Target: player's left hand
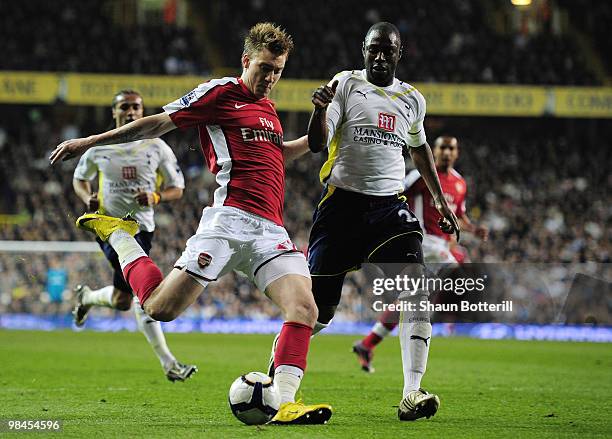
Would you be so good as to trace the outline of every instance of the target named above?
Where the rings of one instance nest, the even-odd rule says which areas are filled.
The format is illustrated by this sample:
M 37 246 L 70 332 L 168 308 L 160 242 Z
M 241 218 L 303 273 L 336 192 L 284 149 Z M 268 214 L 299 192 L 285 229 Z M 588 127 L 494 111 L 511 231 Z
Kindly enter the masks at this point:
M 457 244 L 460 240 L 460 229 L 457 218 L 455 214 L 450 208 L 444 198 L 442 201 L 436 203 L 436 207 L 442 216 L 442 217 L 439 221 L 439 226 L 444 233 L 449 234 L 455 233 Z
M 335 95 L 336 88 L 338 84 L 338 80 L 336 80 L 330 85 L 325 85 L 321 86 L 315 90 L 312 96 L 312 102 L 315 107 L 321 109 L 325 109 L 332 101 Z
M 88 149 L 92 146 L 91 138 L 78 138 L 76 139 L 71 139 L 63 142 L 57 146 L 55 150 L 51 154 L 49 158 L 52 166 L 61 160 L 66 161 L 84 153 Z
M 159 195 L 153 192 L 146 192 L 139 189 L 137 193 L 133 197 L 140 206 L 147 207 L 153 206 L 159 203 Z

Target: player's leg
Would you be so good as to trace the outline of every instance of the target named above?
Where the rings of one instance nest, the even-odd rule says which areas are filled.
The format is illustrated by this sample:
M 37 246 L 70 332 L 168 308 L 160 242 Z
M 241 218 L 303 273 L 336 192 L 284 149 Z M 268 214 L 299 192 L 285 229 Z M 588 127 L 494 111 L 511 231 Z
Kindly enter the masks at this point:
M 73 313 L 74 322 L 77 327 L 83 326 L 92 307 L 97 306 L 114 308 L 123 311 L 130 309 L 132 298 L 131 289 L 124 280 L 117 254 L 109 243 L 96 239 L 101 249 L 114 270 L 113 277 L 113 284 L 99 289 L 93 290 L 87 285 L 79 285 L 75 287 L 74 291 L 76 295 L 76 303 Z M 135 238 L 137 238 L 142 234 L 137 234 Z
M 155 320 L 145 313 L 140 304 L 137 297 L 133 297 L 134 306 L 133 309 L 139 330 L 143 333 L 149 344 L 158 358 L 166 376 L 171 382 L 180 381 L 184 381 L 189 378 L 198 371 L 197 366 L 190 364 L 184 364 L 177 360 L 168 347 L 160 322 Z
M 343 282 L 347 273 L 343 273 L 335 276 L 325 276 L 311 275 L 312 281 L 312 292 L 317 308 L 318 315 L 312 333 L 312 337 L 328 326 L 332 320 L 340 300 Z M 268 368 L 268 375 L 272 377 L 275 372 L 274 362 L 279 334 L 277 334 L 273 342 Z
M 306 369 L 307 356 L 313 329 L 317 319 L 317 308 L 311 292 L 311 283 L 305 258 L 301 253 L 288 253 L 270 260 L 255 271 L 254 280 L 259 289 L 265 291 L 267 296 L 280 308 L 285 321 L 276 341 L 276 347 L 274 355 L 275 372 L 274 379 L 281 396 L 281 407 L 272 422 L 283 424 L 319 424 L 327 422 L 333 412 L 328 404 L 306 405 L 295 402 L 295 397 Z
M 328 326 L 333 318 L 339 303 L 344 279 L 348 272 L 358 269 L 365 256 L 365 251 L 361 237 L 363 230 L 363 213 L 361 205 L 354 201 L 358 194 L 352 193 L 327 185 L 322 194 L 321 199 L 313 216 L 313 225 L 309 236 L 308 259 L 308 266 L 311 274 L 313 295 L 318 309 L 318 320 L 313 332 L 316 334 Z
M 159 360 L 165 375 L 171 382 L 180 381 L 184 381 L 198 371 L 196 365 L 184 364 L 178 361 L 169 349 L 160 323 L 145 313 L 137 297 L 133 296 L 132 290 L 123 277 L 123 273 L 119 270 L 115 272 L 121 277 L 117 282 L 122 281 L 125 285 L 125 289 L 129 291 L 127 299 L 130 303 L 134 301 L 134 313 L 137 323 L 139 329 L 143 334 Z M 153 232 L 141 232 L 135 236 L 136 240 L 148 256 L 152 247 Z
M 138 225 L 133 219 L 120 219 L 98 214 L 86 214 L 77 219 L 77 227 L 95 233 L 103 242 L 108 242 L 118 255 L 118 260 L 125 278 L 138 298 L 146 313 L 156 320 L 169 321 L 174 319 L 196 299 L 203 290 L 204 285 L 198 281 L 193 276 L 182 270 L 173 269 L 165 280 L 159 269 L 138 243 L 134 237 L 138 230 Z
M 374 350 L 377 345 L 396 328 L 399 322 L 400 312 L 395 310 L 387 310 L 382 312 L 377 321 L 373 326 L 369 333 L 362 339 L 354 343 L 352 350 L 357 356 L 362 368 L 366 372 L 373 373 L 375 368 L 371 365 L 374 354 Z
M 421 381 L 426 369 L 432 331 L 429 312 L 421 306 L 427 304 L 429 297 L 429 293 L 425 288 L 400 294 L 399 300 L 408 304 L 411 308 L 403 307 L 414 311 L 402 311 L 400 318 L 400 326 L 399 335 L 401 348 L 404 379 L 403 397 L 398 410 L 398 415 L 401 420 L 413 420 L 423 417 L 428 418 L 436 413 L 440 403 L 437 395 L 430 394 L 421 389 Z M 371 253 L 369 257 L 370 262 L 382 264 L 387 269 L 385 275 L 394 276 L 400 272 L 417 279 L 425 274 L 420 237 L 417 233 L 406 233 L 388 240 Z

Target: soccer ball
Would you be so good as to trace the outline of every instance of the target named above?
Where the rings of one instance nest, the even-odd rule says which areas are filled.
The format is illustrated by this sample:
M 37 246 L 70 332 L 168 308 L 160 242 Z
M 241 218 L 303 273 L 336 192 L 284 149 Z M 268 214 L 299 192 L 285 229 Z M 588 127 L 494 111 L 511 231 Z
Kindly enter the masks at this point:
M 251 372 L 237 378 L 230 387 L 229 394 L 229 404 L 233 414 L 241 421 L 248 425 L 253 425 L 264 424 L 274 417 L 278 410 L 280 405 L 280 394 L 273 382 L 272 378 L 266 374 L 259 372 Z

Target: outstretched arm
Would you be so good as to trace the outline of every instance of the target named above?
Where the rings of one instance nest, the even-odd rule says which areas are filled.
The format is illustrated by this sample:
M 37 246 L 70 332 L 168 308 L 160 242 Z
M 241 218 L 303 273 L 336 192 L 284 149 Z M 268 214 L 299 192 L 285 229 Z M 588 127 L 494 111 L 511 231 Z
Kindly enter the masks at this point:
M 297 139 L 289 141 L 284 142 L 283 156 L 286 163 L 295 159 L 305 154 L 309 149 L 308 136 L 305 135 Z
M 339 80 L 335 80 L 330 86 L 327 85 L 319 87 L 313 94 L 312 102 L 315 107 L 311 115 L 308 127 L 308 145 L 312 152 L 316 153 L 321 151 L 327 146 L 328 138 L 327 115 L 327 108 L 333 99 L 335 94 L 336 88 Z
M 437 209 L 443 217 L 439 224 L 442 230 L 448 234 L 455 232 L 458 243 L 460 239 L 460 230 L 457 218 L 455 214 L 450 208 L 443 194 L 437 173 L 435 167 L 433 157 L 430 146 L 426 143 L 418 147 L 414 147 L 410 148 L 410 154 L 416 167 L 426 184 L 432 196 Z
M 68 140 L 58 145 L 49 158 L 52 165 L 61 160 L 67 160 L 82 154 L 90 148 L 102 145 L 115 144 L 150 138 L 156 138 L 176 128 L 176 126 L 167 113 L 160 113 L 136 120 L 120 127 L 100 134 L 94 135 L 88 137 Z

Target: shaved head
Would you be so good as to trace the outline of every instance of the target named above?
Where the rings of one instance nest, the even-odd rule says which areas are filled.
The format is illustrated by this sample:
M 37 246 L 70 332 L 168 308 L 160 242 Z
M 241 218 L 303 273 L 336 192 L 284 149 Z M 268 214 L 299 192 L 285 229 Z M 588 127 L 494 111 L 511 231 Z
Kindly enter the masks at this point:
M 400 35 L 396 26 L 387 22 L 379 22 L 370 27 L 366 34 L 362 47 L 362 51 L 368 81 L 378 86 L 385 87 L 392 84 L 395 78 L 395 73 L 398 63 L 401 58 L 402 52 Z
M 394 24 L 387 22 L 378 22 L 371 26 L 367 32 L 365 38 L 366 43 L 373 32 L 377 31 L 386 35 L 390 35 L 392 34 L 396 35 L 398 44 L 401 46 L 401 38 L 400 33 L 398 29 Z

